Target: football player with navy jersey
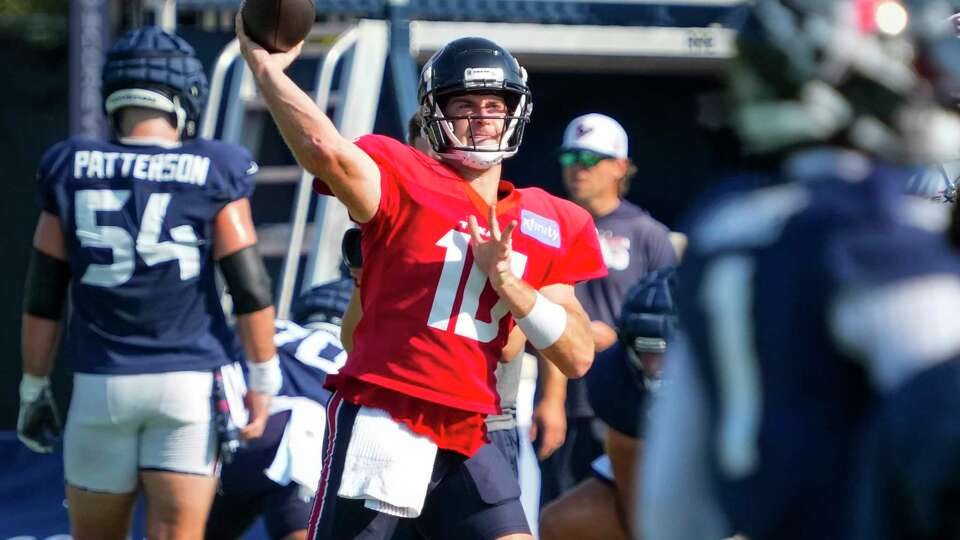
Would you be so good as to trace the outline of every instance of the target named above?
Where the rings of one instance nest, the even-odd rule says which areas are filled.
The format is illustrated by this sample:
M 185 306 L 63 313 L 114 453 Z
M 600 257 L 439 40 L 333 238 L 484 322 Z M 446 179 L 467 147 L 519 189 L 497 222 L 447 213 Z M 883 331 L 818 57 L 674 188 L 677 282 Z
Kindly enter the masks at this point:
M 233 298 L 239 331 L 251 374 L 246 400 L 251 422 L 239 430 L 242 439 L 254 438 L 263 431 L 271 396 L 281 387 L 281 376 L 273 342 L 273 311 L 269 281 L 257 249 L 249 202 L 256 166 L 246 149 L 195 137 L 207 95 L 207 80 L 190 44 L 153 26 L 127 32 L 109 50 L 103 72 L 104 108 L 115 130 L 109 142 L 74 136 L 53 146 L 43 157 L 38 174 L 40 214 L 25 292 L 22 341 L 24 374 L 20 387 L 19 438 L 33 450 L 49 453 L 60 426 L 48 386 L 68 293 L 63 356 L 76 374 L 64 440 L 65 471 L 72 535 L 79 539 L 125 539 L 138 490 L 147 498 L 147 536 L 171 538 L 199 537 L 214 494 L 218 446 L 211 420 L 214 369 L 239 360 L 237 339 L 222 310 L 213 272 L 219 265 Z
M 369 135 L 347 141 L 314 102 L 284 72 L 301 49 L 271 54 L 244 35 L 242 15 L 238 15 L 236 29 L 243 55 L 283 137 L 300 163 L 318 178 L 317 189 L 336 195 L 362 229 L 364 268 L 361 300 L 363 316 L 357 326 L 348 363 L 327 384 L 335 390 L 328 406 L 328 428 L 324 452 L 325 466 L 311 523 L 311 538 L 389 538 L 400 519 L 411 519 L 426 538 L 530 538 L 529 529 L 519 499 L 519 485 L 508 463 L 484 436 L 484 416 L 499 412 L 494 371 L 513 325 L 520 326 L 530 343 L 571 377 L 582 376 L 591 365 L 594 350 L 587 317 L 574 294 L 574 283 L 606 274 L 594 225 L 585 210 L 536 188 L 518 189 L 501 178 L 502 160 L 516 154 L 533 107 L 525 71 L 509 51 L 484 38 L 462 38 L 446 44 L 422 69 L 418 94 L 425 129 L 437 159 L 389 137 Z
M 643 455 L 643 441 L 649 407 L 660 388 L 663 356 L 676 330 L 677 316 L 675 267 L 666 267 L 647 274 L 627 292 L 616 328 L 618 341 L 598 354 L 593 366 L 585 378 L 590 404 L 597 416 L 605 425 L 604 447 L 607 452 L 592 462 L 593 477 L 585 480 L 544 508 L 540 517 L 540 540 L 555 540 L 567 538 L 607 540 L 637 538 L 634 526 L 636 506 L 635 476 Z
M 893 394 L 930 369 L 955 364 L 960 351 L 960 259 L 946 247 L 943 221 L 929 202 L 903 194 L 917 164 L 941 162 L 960 148 L 960 119 L 948 91 L 960 80 L 960 47 L 947 28 L 948 7 L 939 2 L 873 2 L 801 0 L 762 0 L 749 9 L 729 75 L 734 124 L 745 147 L 767 164 L 754 177 L 703 201 L 690 217 L 690 242 L 679 275 L 682 336 L 668 353 L 662 398 L 654 406 L 644 468 L 641 520 L 644 539 L 719 538 L 736 531 L 752 539 L 851 538 L 849 519 L 862 499 L 854 490 L 862 434 L 880 397 Z M 906 509 L 916 502 L 904 497 L 899 503 Z
M 341 344 L 341 327 L 344 314 L 354 288 L 351 280 L 346 278 L 311 288 L 299 296 L 292 306 L 291 320 L 277 320 L 275 339 L 284 383 L 271 402 L 270 414 L 263 436 L 246 443 L 220 471 L 220 485 L 206 527 L 205 539 L 210 540 L 232 540 L 241 537 L 256 519 L 262 515 L 269 538 L 276 540 L 302 540 L 306 537 L 313 497 L 319 481 L 322 463 L 316 457 L 321 454 L 326 421 L 324 409 L 331 393 L 322 387 L 328 374 L 336 374 L 346 361 L 347 353 Z

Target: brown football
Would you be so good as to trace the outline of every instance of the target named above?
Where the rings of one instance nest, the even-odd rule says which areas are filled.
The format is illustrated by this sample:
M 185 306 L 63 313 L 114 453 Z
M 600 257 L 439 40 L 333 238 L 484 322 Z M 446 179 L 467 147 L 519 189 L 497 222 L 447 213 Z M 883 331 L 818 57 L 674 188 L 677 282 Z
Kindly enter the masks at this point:
M 244 0 L 241 10 L 245 31 L 250 38 L 271 52 L 280 52 L 289 50 L 306 37 L 310 31 L 316 15 L 313 0 Z

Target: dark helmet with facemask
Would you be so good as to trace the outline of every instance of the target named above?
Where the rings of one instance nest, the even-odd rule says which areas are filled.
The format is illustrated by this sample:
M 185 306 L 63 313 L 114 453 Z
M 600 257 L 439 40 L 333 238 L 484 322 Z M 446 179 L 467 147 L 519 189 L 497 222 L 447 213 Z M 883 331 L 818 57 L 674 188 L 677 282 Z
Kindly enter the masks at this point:
M 527 83 L 527 72 L 507 50 L 493 42 L 479 37 L 467 37 L 452 41 L 435 53 L 422 69 L 418 94 L 423 123 L 423 129 L 436 153 L 444 159 L 461 163 L 469 168 L 484 169 L 494 166 L 517 152 L 532 111 L 532 96 Z M 461 118 L 446 117 L 445 106 L 451 97 L 468 93 L 497 94 L 504 98 L 507 108 L 503 130 L 496 144 L 475 145 L 469 141 L 459 141 L 453 132 L 453 121 Z

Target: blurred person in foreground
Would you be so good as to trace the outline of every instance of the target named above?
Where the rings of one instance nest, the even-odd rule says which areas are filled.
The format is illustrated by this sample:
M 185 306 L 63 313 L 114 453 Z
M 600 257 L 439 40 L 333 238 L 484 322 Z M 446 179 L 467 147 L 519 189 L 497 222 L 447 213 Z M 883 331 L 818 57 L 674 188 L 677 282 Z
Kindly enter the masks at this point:
M 216 485 L 217 457 L 216 431 L 211 418 L 214 370 L 240 360 L 239 343 L 222 310 L 214 274 L 219 267 L 231 292 L 250 376 L 246 401 L 250 422 L 239 430 L 243 440 L 258 437 L 265 425 L 271 395 L 280 388 L 281 375 L 273 341 L 273 307 L 269 280 L 259 253 L 249 203 L 256 166 L 246 149 L 196 137 L 207 94 L 207 80 L 192 48 L 183 39 L 151 26 L 125 33 L 109 50 L 103 72 L 104 108 L 114 129 L 109 142 L 74 136 L 53 146 L 43 157 L 38 175 L 40 210 L 25 290 L 22 337 L 23 371 L 18 437 L 34 451 L 50 452 L 59 425 L 49 386 L 67 293 L 70 298 L 63 355 L 74 372 L 73 393 L 64 438 L 64 463 L 72 537 L 79 539 L 126 539 L 135 500 L 141 491 L 146 500 L 146 531 L 150 538 L 200 538 Z
M 324 409 L 331 393 L 322 387 L 328 374 L 336 374 L 346 361 L 347 354 L 340 341 L 341 323 L 354 287 L 351 279 L 346 278 L 310 288 L 299 296 L 292 307 L 291 320 L 276 320 L 275 340 L 284 382 L 271 404 L 270 413 L 263 435 L 239 448 L 220 470 L 220 485 L 209 516 L 204 537 L 208 540 L 230 540 L 241 538 L 258 517 L 263 516 L 268 536 L 274 540 L 301 540 L 306 538 L 310 512 L 322 469 L 321 455 L 323 436 L 326 426 Z
M 575 282 L 605 274 L 591 217 L 575 206 L 535 188 L 517 189 L 501 179 L 501 161 L 517 153 L 532 107 L 525 71 L 507 50 L 483 38 L 462 38 L 446 44 L 423 67 L 418 94 L 425 127 L 437 160 L 387 136 L 369 135 L 347 141 L 312 100 L 283 72 L 298 55 L 302 44 L 287 52 L 271 54 L 248 39 L 239 14 L 236 29 L 243 55 L 283 137 L 300 163 L 317 177 L 316 189 L 338 197 L 362 230 L 364 269 L 361 288 L 362 316 L 355 330 L 348 363 L 327 385 L 335 391 L 329 402 L 324 471 L 311 522 L 311 538 L 389 538 L 401 519 L 410 519 L 426 538 L 530 538 L 517 481 L 504 457 L 485 437 L 484 416 L 498 412 L 494 372 L 513 324 L 520 326 L 531 343 L 570 376 L 581 377 L 592 363 L 593 347 L 587 318 L 573 292 Z
M 591 113 L 574 118 L 565 129 L 559 154 L 564 184 L 572 201 L 589 212 L 595 221 L 608 274 L 604 277 L 579 283 L 576 287 L 576 295 L 590 318 L 591 330 L 597 352 L 605 350 L 617 341 L 616 325 L 627 291 L 652 270 L 677 264 L 677 255 L 670 238 L 670 231 L 643 209 L 625 199 L 636 169 L 628 157 L 628 135 L 616 120 L 603 114 Z M 540 367 L 540 398 L 534 410 L 534 432 L 531 436 L 537 443 L 542 473 L 541 502 L 547 503 L 589 476 L 591 462 L 603 452 L 597 421 L 588 401 L 585 382 L 581 380 L 569 380 L 547 362 Z
M 955 458 L 960 452 L 960 432 L 956 420 L 960 406 L 960 393 L 957 388 L 960 371 L 955 362 L 944 362 L 922 372 L 908 380 L 883 400 L 866 433 L 865 450 L 857 466 L 858 477 L 856 481 L 858 502 L 855 513 L 854 537 L 860 540 L 890 540 L 899 538 L 932 539 L 960 537 L 960 465 Z M 911 180 L 910 191 L 942 204 L 951 214 L 947 237 L 952 248 L 960 251 L 960 208 L 957 204 L 957 180 L 960 175 L 960 146 L 957 146 L 951 159 L 926 168 Z M 960 39 L 960 13 L 950 16 L 950 23 L 955 35 Z M 934 336 L 929 345 L 943 347 L 943 340 Z M 960 93 L 960 87 L 953 87 L 954 104 Z M 918 334 L 926 336 L 926 329 L 917 329 Z M 954 316 L 944 311 L 943 317 Z M 938 215 L 931 212 L 931 219 Z
M 627 293 L 617 327 L 619 339 L 615 344 L 598 354 L 593 366 L 585 378 L 591 405 L 605 425 L 604 454 L 592 463 L 594 477 L 587 479 L 546 506 L 540 514 L 540 540 L 576 539 L 581 540 L 626 540 L 637 536 L 634 526 L 637 497 L 635 482 L 638 466 L 642 461 L 646 420 L 651 403 L 661 384 L 662 359 L 676 330 L 677 318 L 675 267 L 667 267 L 648 274 Z
M 881 400 L 940 370 L 954 402 L 960 388 L 960 321 L 960 261 L 945 243 L 944 219 L 931 219 L 937 206 L 904 193 L 916 166 L 944 161 L 960 149 L 960 119 L 950 97 L 960 74 L 960 46 L 947 30 L 948 6 L 938 2 L 896 2 L 761 0 L 749 9 L 728 74 L 734 124 L 745 148 L 763 161 L 757 171 L 700 204 L 690 217 L 689 246 L 679 272 L 681 336 L 668 352 L 662 397 L 654 405 L 642 477 L 641 535 L 645 540 L 719 538 L 736 531 L 754 540 L 859 537 L 858 507 L 882 487 L 855 472 L 864 459 L 859 448 L 872 444 L 862 436 Z M 919 454 L 938 455 L 936 426 L 913 422 L 917 440 L 931 441 Z M 898 499 L 903 511 L 917 502 L 909 497 Z

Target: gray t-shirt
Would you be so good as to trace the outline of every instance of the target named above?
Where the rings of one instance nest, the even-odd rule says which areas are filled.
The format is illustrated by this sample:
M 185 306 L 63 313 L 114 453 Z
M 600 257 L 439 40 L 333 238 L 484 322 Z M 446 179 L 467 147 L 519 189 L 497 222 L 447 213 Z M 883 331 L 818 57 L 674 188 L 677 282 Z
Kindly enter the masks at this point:
M 487 431 L 492 431 L 512 429 L 516 427 L 516 405 L 523 361 L 522 355 L 519 356 L 508 363 L 500 363 L 495 372 L 497 379 L 497 391 L 499 395 L 502 414 L 486 416 Z
M 669 229 L 638 206 L 624 200 L 615 210 L 604 216 L 595 219 L 604 258 L 608 271 L 608 276 L 576 284 L 576 295 L 591 320 L 598 320 L 616 328 L 624 298 L 631 287 L 650 272 L 660 268 L 677 264 L 676 253 L 669 239 Z M 582 380 L 568 380 L 566 407 L 569 418 L 592 417 L 593 413 L 587 399 L 586 387 Z

